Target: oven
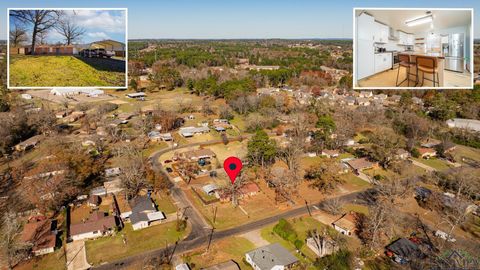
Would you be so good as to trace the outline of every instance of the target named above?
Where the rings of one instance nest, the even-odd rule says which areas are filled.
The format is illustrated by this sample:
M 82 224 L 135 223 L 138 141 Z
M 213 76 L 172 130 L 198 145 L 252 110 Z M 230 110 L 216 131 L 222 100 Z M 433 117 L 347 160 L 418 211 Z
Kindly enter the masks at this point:
M 392 54 L 392 69 L 396 69 L 399 65 L 399 58 L 398 53 L 397 51 L 393 51 Z

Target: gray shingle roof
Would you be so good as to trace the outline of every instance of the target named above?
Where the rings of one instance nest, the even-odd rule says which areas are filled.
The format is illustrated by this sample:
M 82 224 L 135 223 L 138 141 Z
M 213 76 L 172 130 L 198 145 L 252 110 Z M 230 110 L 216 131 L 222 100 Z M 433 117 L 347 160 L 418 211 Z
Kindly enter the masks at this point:
M 286 249 L 278 243 L 274 243 L 269 245 L 258 248 L 247 253 L 256 265 L 261 269 L 270 269 L 277 265 L 281 265 L 285 266 L 290 265 L 298 261 L 298 259 L 294 256 Z

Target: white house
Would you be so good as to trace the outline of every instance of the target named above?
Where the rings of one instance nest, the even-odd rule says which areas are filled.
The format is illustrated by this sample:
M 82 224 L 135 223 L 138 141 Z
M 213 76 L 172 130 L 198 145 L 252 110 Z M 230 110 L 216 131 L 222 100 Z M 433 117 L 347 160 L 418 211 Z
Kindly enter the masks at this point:
M 346 214 L 344 214 L 339 218 L 333 222 L 332 223 L 333 228 L 342 234 L 349 236 L 351 236 L 355 230 L 355 217 L 350 213 Z
M 139 196 L 133 200 L 132 205 L 132 210 L 129 218 L 132 224 L 133 230 L 137 230 L 149 227 L 152 222 L 164 220 L 166 218 L 162 211 L 157 211 L 154 203 L 149 197 L 143 196 Z
M 281 270 L 288 269 L 296 263 L 298 262 L 298 259 L 294 256 L 286 249 L 278 243 L 274 243 L 269 245 L 258 248 L 249 252 L 245 254 L 246 260 L 255 270 Z
M 208 127 L 202 126 L 198 127 L 194 127 L 190 126 L 191 127 L 183 127 L 179 129 L 179 134 L 184 137 L 192 137 L 196 134 L 202 134 L 210 132 L 210 130 Z

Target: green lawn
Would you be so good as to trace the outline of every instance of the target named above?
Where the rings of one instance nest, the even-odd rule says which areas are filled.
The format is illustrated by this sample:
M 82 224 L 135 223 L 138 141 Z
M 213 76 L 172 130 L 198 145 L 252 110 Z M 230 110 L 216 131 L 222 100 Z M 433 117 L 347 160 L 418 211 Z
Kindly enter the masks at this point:
M 166 214 L 169 214 L 174 213 L 177 211 L 177 207 L 175 206 L 171 197 L 163 192 L 159 192 L 158 194 L 153 194 L 152 197 L 156 204 L 158 209 Z
M 292 226 L 297 234 L 299 240 L 304 242 L 307 237 L 307 231 L 314 229 L 322 229 L 327 226 L 311 217 L 307 217 L 295 218 L 287 220 Z M 304 262 L 309 262 L 305 259 L 295 252 L 295 247 L 292 243 L 285 240 L 277 235 L 273 231 L 273 227 L 277 224 L 273 224 L 263 228 L 261 231 L 261 236 L 267 241 L 271 243 L 278 243 L 290 251 L 294 255 Z M 311 260 L 315 260 L 315 255 L 305 244 L 300 250 Z M 327 230 L 334 230 L 328 227 L 327 227 Z
M 66 269 L 66 260 L 64 254 L 63 248 L 59 248 L 53 253 L 48 254 L 41 256 L 35 257 L 25 263 L 14 268 L 17 270 L 28 270 L 26 269 L 33 270 L 62 270 Z
M 91 59 L 79 58 L 72 56 L 42 56 L 10 55 L 10 86 L 17 87 L 41 87 L 94 86 L 125 86 L 125 66 L 124 62 L 107 59 Z
M 189 232 L 176 232 L 176 222 L 170 222 L 165 224 L 156 225 L 143 229 L 137 231 L 133 231 L 131 224 L 127 223 L 125 227 L 122 231 L 111 237 L 106 237 L 94 240 L 90 240 L 86 241 L 87 260 L 91 264 L 98 265 L 103 262 L 111 261 L 154 249 L 164 247 L 166 242 L 171 243 L 183 238 Z M 122 236 L 125 237 L 127 244 L 123 244 Z
M 349 184 L 355 186 L 359 188 L 362 188 L 370 186 L 371 185 L 367 182 L 356 176 L 355 174 L 351 173 L 346 173 L 348 174 L 344 174 L 340 177 L 345 181 L 345 184 Z
M 440 171 L 449 169 L 451 167 L 445 161 L 437 159 L 437 158 L 424 159 L 422 158 L 413 158 L 417 161 L 433 168 Z
M 249 265 L 245 264 L 243 260 L 245 253 L 254 249 L 255 249 L 255 245 L 248 240 L 242 237 L 233 237 L 226 239 L 213 243 L 207 255 L 204 254 L 205 248 L 202 248 L 198 250 L 185 255 L 182 259 L 187 263 L 194 269 L 198 269 L 210 266 L 230 260 L 233 260 L 238 263 L 241 269 L 252 269 Z

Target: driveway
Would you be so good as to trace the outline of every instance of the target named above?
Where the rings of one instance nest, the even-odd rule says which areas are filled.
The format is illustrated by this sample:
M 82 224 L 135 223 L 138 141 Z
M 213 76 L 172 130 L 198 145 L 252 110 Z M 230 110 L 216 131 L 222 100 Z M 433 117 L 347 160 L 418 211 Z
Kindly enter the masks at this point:
M 88 269 L 92 266 L 87 262 L 86 254 L 85 243 L 84 241 L 73 241 L 75 242 L 67 243 L 66 246 L 66 253 L 67 261 L 66 265 L 68 270 L 83 270 Z

